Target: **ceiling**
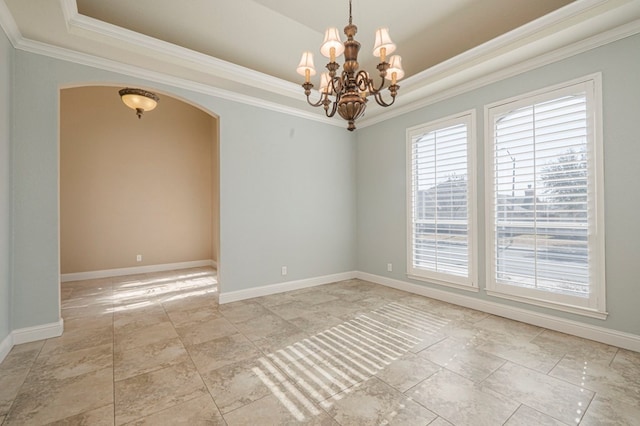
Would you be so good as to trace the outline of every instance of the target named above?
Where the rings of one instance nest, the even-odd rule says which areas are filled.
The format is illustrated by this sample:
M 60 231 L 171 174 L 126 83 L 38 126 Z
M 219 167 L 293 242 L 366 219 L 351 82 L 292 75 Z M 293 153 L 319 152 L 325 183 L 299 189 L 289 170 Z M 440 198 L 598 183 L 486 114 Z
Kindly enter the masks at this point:
M 302 50 L 314 51 L 316 68 L 320 70 L 327 61 L 318 53 L 325 27 L 333 26 L 342 29 L 348 22 L 348 0 L 192 0 L 179 2 L 174 0 L 0 0 L 0 22 L 16 47 L 42 53 L 233 99 L 316 118 L 321 112 L 306 105 L 300 85 L 302 78 L 295 71 Z M 402 55 L 406 76 L 401 85 L 397 104 L 401 107 L 478 83 L 528 63 L 530 67 L 553 54 L 604 34 L 618 34 L 617 38 L 640 32 L 640 0 L 394 0 L 353 0 L 353 21 L 358 27 L 357 39 L 362 45 L 359 57 L 362 68 L 374 73 L 376 62 L 371 54 L 375 29 L 385 25 L 398 47 L 397 54 Z M 383 108 L 368 108 L 367 118 L 383 119 Z

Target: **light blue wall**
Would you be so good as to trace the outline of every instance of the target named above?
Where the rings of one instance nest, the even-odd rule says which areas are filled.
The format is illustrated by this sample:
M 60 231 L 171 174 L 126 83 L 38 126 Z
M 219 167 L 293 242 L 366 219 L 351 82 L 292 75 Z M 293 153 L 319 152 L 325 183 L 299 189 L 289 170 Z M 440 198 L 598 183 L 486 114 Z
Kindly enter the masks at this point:
M 0 30 L 0 343 L 11 333 L 10 312 L 10 240 L 11 230 L 10 226 L 11 210 L 10 162 L 11 94 L 11 83 L 13 59 L 13 48 L 6 37 L 4 32 Z
M 455 291 L 406 278 L 406 185 L 405 134 L 406 128 L 474 108 L 478 114 L 478 222 L 484 223 L 484 200 L 483 105 L 596 72 L 602 72 L 603 80 L 606 249 L 607 309 L 610 315 L 606 321 L 566 314 L 487 296 L 483 289 L 478 294 L 461 291 L 462 294 L 542 312 L 621 331 L 640 334 L 640 316 L 638 312 L 640 265 L 640 222 L 637 218 L 640 207 L 640 192 L 636 189 L 640 181 L 640 135 L 638 124 L 640 120 L 640 36 L 634 36 L 441 102 L 361 130 L 357 134 L 357 259 L 358 270 L 447 291 Z M 485 283 L 484 233 L 480 227 L 479 242 L 479 279 L 481 290 Z M 386 272 L 387 263 L 394 263 L 394 272 Z
M 355 137 L 343 129 L 179 89 L 21 51 L 15 51 L 14 99 L 13 170 L 14 191 L 13 329 L 56 322 L 59 316 L 58 187 L 58 97 L 60 86 L 109 83 L 146 87 L 184 99 L 218 115 L 220 119 L 220 210 L 221 231 L 220 256 L 222 293 L 281 282 L 351 271 L 355 266 Z M 285 278 L 279 274 L 282 265 L 288 266 L 289 273 Z

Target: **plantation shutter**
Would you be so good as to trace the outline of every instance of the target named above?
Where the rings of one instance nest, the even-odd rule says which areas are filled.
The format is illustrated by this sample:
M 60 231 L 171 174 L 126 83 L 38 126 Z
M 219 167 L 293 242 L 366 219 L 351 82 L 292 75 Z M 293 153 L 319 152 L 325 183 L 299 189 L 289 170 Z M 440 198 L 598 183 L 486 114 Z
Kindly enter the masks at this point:
M 493 183 L 493 208 L 495 279 L 497 283 L 580 297 L 590 297 L 589 207 L 589 135 L 590 123 L 586 92 L 579 92 L 509 110 L 494 116 Z
M 440 280 L 462 285 L 471 285 L 470 268 L 469 186 L 468 175 L 469 126 L 468 117 L 462 120 L 459 119 L 414 131 L 410 136 L 410 163 L 411 167 L 410 198 L 411 221 L 410 263 L 409 268 L 412 275 Z

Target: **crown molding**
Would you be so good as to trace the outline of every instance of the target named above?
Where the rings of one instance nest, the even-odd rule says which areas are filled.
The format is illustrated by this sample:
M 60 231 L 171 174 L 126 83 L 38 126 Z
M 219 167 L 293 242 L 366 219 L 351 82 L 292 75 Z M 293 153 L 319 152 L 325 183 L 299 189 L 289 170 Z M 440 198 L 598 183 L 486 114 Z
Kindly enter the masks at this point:
M 597 16 L 597 8 L 607 6 L 610 0 L 579 0 L 554 12 L 406 79 L 401 83 L 404 89 L 393 108 L 385 109 L 379 108 L 371 109 L 358 122 L 358 128 L 364 128 L 438 102 L 586 51 L 640 32 L 640 19 L 594 36 L 542 54 L 524 53 L 525 48 L 541 40 L 539 50 L 544 48 L 545 37 L 538 37 L 567 23 L 571 24 L 561 30 L 574 31 L 571 22 L 585 15 Z M 68 32 L 113 44 L 125 49 L 170 62 L 186 68 L 298 100 L 303 99 L 297 84 L 274 77 L 100 21 L 78 14 L 76 0 L 59 0 Z M 272 101 L 140 67 L 27 39 L 22 36 L 4 0 L 0 0 L 0 24 L 16 49 L 30 52 L 163 84 L 340 127 L 345 123 L 341 120 L 329 119 L 315 109 L 288 106 Z M 611 10 L 631 2 L 618 2 Z
M 135 66 L 56 46 L 23 38 L 17 44 L 16 49 L 102 70 L 113 72 L 159 84 L 165 85 L 253 106 L 331 125 L 342 126 L 343 122 L 336 122 L 316 113 L 266 100 L 196 82 Z
M 102 40 L 109 40 L 117 42 L 118 47 L 138 52 L 157 59 L 159 57 L 170 62 L 225 79 L 285 96 L 295 99 L 300 99 L 300 86 L 296 84 L 192 50 L 89 17 L 78 13 L 76 0 L 61 0 L 63 12 L 68 30 L 71 34 L 82 35 L 88 35 L 94 39 L 97 35 Z
M 473 76 L 463 77 L 464 70 L 457 75 L 452 74 L 446 75 L 449 67 L 453 69 L 457 66 L 458 57 L 452 59 L 452 65 L 445 62 L 437 66 L 440 70 L 437 74 L 429 75 L 429 79 L 437 79 L 443 81 L 449 78 L 458 80 L 462 78 L 467 83 L 445 85 L 445 89 L 428 94 L 429 86 L 412 90 L 410 95 L 421 98 L 398 106 L 391 110 L 387 110 L 380 114 L 359 121 L 358 127 L 363 128 L 400 116 L 415 110 L 482 87 L 532 70 L 602 46 L 640 33 L 640 19 L 605 32 L 519 63 L 504 67 L 500 67 L 496 63 L 496 70 L 479 77 Z M 423 72 L 422 79 L 430 74 L 433 68 Z M 438 79 L 438 73 L 442 75 Z M 417 77 L 415 81 L 420 81 Z
M 7 36 L 10 42 L 15 48 L 22 36 L 18 27 L 13 17 L 4 0 L 0 0 L 0 25 Z

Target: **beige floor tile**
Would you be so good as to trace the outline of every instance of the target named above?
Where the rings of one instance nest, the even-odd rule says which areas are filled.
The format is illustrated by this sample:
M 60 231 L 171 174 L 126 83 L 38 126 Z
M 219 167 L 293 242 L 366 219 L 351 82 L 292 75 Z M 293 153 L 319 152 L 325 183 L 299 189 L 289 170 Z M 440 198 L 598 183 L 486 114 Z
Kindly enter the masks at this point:
M 252 358 L 222 367 L 204 374 L 203 379 L 218 408 L 223 414 L 234 410 L 266 396 L 272 394 L 271 383 L 280 383 L 285 376 L 277 367 L 270 365 L 265 357 Z
M 19 391 L 44 344 L 44 341 L 15 345 L 0 365 L 0 415 L 6 414 Z
M 87 304 L 68 308 L 61 310 L 61 315 L 65 321 L 70 319 L 94 317 L 99 316 L 110 316 L 113 314 L 114 310 L 113 304 L 109 301 L 104 301 L 99 304 L 87 301 Z
M 338 297 L 322 290 L 322 286 L 316 288 L 312 288 L 296 291 L 298 292 L 292 292 L 292 296 L 294 300 L 311 305 L 321 304 L 322 303 L 339 300 Z
M 239 329 L 223 317 L 221 317 L 202 322 L 176 327 L 175 330 L 185 345 L 194 345 L 237 333 Z
M 285 389 L 278 389 L 276 395 L 272 394 L 223 415 L 228 426 L 267 425 L 290 425 L 299 424 L 325 426 L 339 426 L 325 412 L 300 395 L 290 392 Z
M 566 354 L 583 358 L 590 361 L 596 361 L 609 364 L 612 361 L 618 350 L 618 348 L 609 345 L 551 330 L 545 330 L 534 338 L 531 342 L 542 348 L 547 348 L 554 351 L 562 351 Z
M 437 417 L 435 420 L 428 424 L 428 426 L 452 426 L 454 425 L 441 417 Z
M 78 414 L 61 420 L 50 423 L 46 426 L 113 426 L 114 422 L 114 404 L 110 404 L 99 408 Z
M 410 398 L 376 378 L 371 378 L 360 385 L 353 387 L 331 399 L 327 412 L 339 423 L 345 425 L 355 424 L 362 425 L 396 424 L 401 425 L 424 425 L 436 419 L 436 415 Z
M 271 353 L 280 350 L 287 350 L 293 357 L 298 358 L 308 356 L 310 352 L 303 348 L 296 348 L 295 344 L 300 342 L 310 337 L 308 333 L 301 331 L 295 331 L 291 332 L 288 332 L 276 334 L 265 338 L 258 339 L 253 341 L 254 345 L 265 354 Z
M 376 373 L 376 377 L 403 393 L 425 379 L 439 371 L 441 367 L 431 361 L 422 353 L 416 354 L 409 352 L 400 357 Z
M 478 383 L 486 378 L 505 363 L 505 360 L 496 356 L 474 348 L 474 339 L 459 339 L 454 337 L 450 337 L 431 346 L 419 353 L 434 363 Z
M 126 379 L 115 383 L 115 423 L 119 425 L 139 419 L 176 405 L 208 394 L 199 374 L 191 363 L 184 363 L 179 365 L 172 366 Z
M 151 426 L 172 426 L 176 425 L 195 426 L 224 426 L 225 423 L 215 404 L 209 395 L 204 395 L 176 405 L 131 423 L 131 425 L 142 426 L 146 425 Z
M 521 405 L 518 409 L 509 419 L 505 424 L 505 426 L 529 426 L 533 425 L 538 426 L 566 426 L 566 423 L 561 422 L 551 417 L 525 405 Z
M 260 359 L 261 367 L 267 371 L 277 368 L 285 374 L 284 378 L 280 381 L 293 384 L 310 400 L 317 404 L 345 390 L 358 383 L 364 378 L 369 376 L 358 376 L 343 363 L 338 362 L 337 358 L 328 359 L 313 355 L 297 359 L 290 357 L 286 351 L 278 351 Z
M 223 316 L 229 321 L 235 324 L 244 322 L 261 317 L 265 315 L 269 315 L 271 313 L 266 308 L 257 302 L 247 301 L 241 301 L 222 305 L 218 308 Z
M 589 406 L 580 424 L 586 426 L 638 426 L 640 417 L 640 409 L 637 400 L 635 404 L 630 404 L 613 399 L 596 395 Z
M 49 356 L 66 352 L 73 352 L 84 349 L 111 344 L 113 343 L 113 330 L 112 326 L 101 326 L 88 329 L 82 328 L 76 328 L 66 331 L 59 337 L 47 339 L 42 349 L 41 356 Z
M 295 301 L 289 292 L 279 293 L 266 296 L 259 297 L 252 299 L 253 302 L 258 303 L 264 307 L 268 308 L 282 304 L 287 303 Z M 221 305 L 221 309 L 226 306 L 233 305 L 233 303 L 228 303 L 230 304 Z
M 529 342 L 543 332 L 543 328 L 528 324 L 492 315 L 481 320 L 475 323 L 478 328 L 486 331 L 494 340 L 498 339 L 512 343 L 517 342 Z
M 187 347 L 188 352 L 199 371 L 203 373 L 240 361 L 250 358 L 261 356 L 262 354 L 248 339 L 240 334 L 234 334 L 228 336 Z
M 113 326 L 117 333 L 124 333 L 133 331 L 161 322 L 169 321 L 170 320 L 162 305 L 157 303 L 143 303 L 139 306 L 122 306 L 114 311 Z
M 180 339 L 175 338 L 122 351 L 116 351 L 114 359 L 114 380 L 118 381 L 141 374 L 188 362 L 190 358 Z
M 584 358 L 566 355 L 548 375 L 564 380 L 577 386 L 597 392 L 600 397 L 618 400 L 627 404 L 640 405 L 640 366 L 636 365 L 612 364 L 611 366 L 597 362 L 587 361 Z
M 292 301 L 284 303 L 268 308 L 271 313 L 276 315 L 285 320 L 290 320 L 296 318 L 309 312 L 310 306 L 304 302 L 298 301 Z
M 513 399 L 547 415 L 566 423 L 571 424 L 577 423 L 576 419 L 581 417 L 581 413 L 576 415 L 577 410 L 584 410 L 595 394 L 588 390 L 524 367 L 511 363 L 507 363 L 499 369 L 483 382 L 483 386 L 508 396 Z
M 99 315 L 101 316 L 78 318 L 72 319 L 68 319 L 64 321 L 64 332 L 74 331 L 80 329 L 86 330 L 91 329 L 107 327 L 113 327 L 113 315 Z
M 178 338 L 178 334 L 170 321 L 166 321 L 151 325 L 128 332 L 116 329 L 114 341 L 116 351 L 122 351 L 132 349 L 141 346 L 145 346 L 150 344 L 157 343 L 168 340 Z
M 41 425 L 60 420 L 113 403 L 113 375 L 111 367 L 104 369 L 62 380 L 40 380 L 28 378 L 15 400 L 5 421 L 6 425 Z
M 299 329 L 310 334 L 314 334 L 322 332 L 344 322 L 344 319 L 336 317 L 331 315 L 318 313 L 319 312 L 308 312 L 288 321 Z
M 484 335 L 476 340 L 477 344 L 477 349 L 526 367 L 533 369 L 542 373 L 547 373 L 557 365 L 564 355 L 564 349 L 549 346 L 541 347 L 532 342 L 526 342 L 516 338 L 512 343 L 501 339 L 494 339 L 490 336 Z
M 446 370 L 442 370 L 405 392 L 406 395 L 455 425 L 502 425 L 516 410 L 520 404 L 513 400 L 497 393 L 482 389 L 469 380 L 455 373 Z
M 240 332 L 250 340 L 255 340 L 286 332 L 294 332 L 299 330 L 296 326 L 292 325 L 295 321 L 288 322 L 277 316 L 272 314 L 267 314 L 242 322 L 234 323 L 234 324 Z
M 196 324 L 220 318 L 222 317 L 222 313 L 217 308 L 209 306 L 205 306 L 203 307 L 199 307 L 192 309 L 184 310 L 168 311 L 167 313 L 171 321 L 175 327 L 182 327 Z
M 106 344 L 68 352 L 56 352 L 43 354 L 37 359 L 32 368 L 30 375 L 39 379 L 49 379 L 62 380 L 86 374 L 95 371 L 113 367 L 113 346 L 110 342 Z
M 167 312 L 176 312 L 186 310 L 192 310 L 198 308 L 218 308 L 218 297 L 217 290 L 210 286 L 206 288 L 194 289 L 170 295 L 163 298 L 162 303 L 163 306 Z
M 65 334 L 47 341 L 15 346 L 0 367 L 0 424 L 112 425 L 130 421 L 135 424 L 172 425 L 260 424 L 339 424 L 398 424 L 461 425 L 576 424 L 576 417 L 585 425 L 637 425 L 640 396 L 640 354 L 510 320 L 355 279 L 227 304 L 219 306 L 215 271 L 209 267 L 67 283 L 61 285 Z M 326 410 L 339 417 L 333 420 Z

